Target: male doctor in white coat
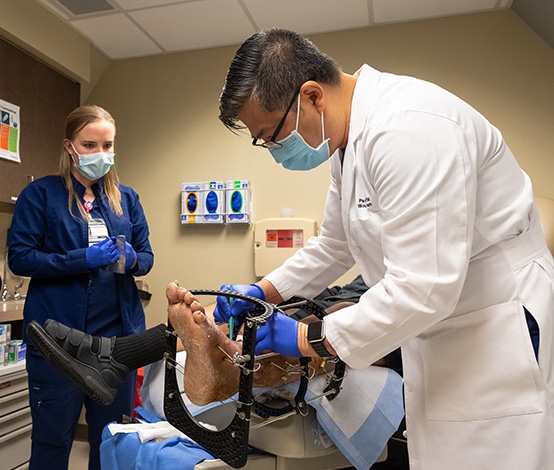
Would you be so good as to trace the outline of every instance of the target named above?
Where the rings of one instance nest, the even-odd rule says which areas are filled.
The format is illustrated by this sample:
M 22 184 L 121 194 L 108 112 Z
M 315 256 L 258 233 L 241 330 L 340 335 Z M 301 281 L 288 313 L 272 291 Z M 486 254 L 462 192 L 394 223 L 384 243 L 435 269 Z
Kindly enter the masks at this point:
M 291 356 L 338 356 L 353 368 L 365 368 L 394 349 L 402 346 L 410 469 L 415 470 L 554 470 L 554 261 L 545 244 L 529 180 L 506 145 L 500 132 L 466 103 L 437 86 L 417 79 L 382 73 L 364 64 L 353 76 L 343 73 L 333 60 L 318 50 L 310 41 L 293 32 L 275 29 L 258 32 L 241 46 L 231 64 L 220 100 L 220 120 L 231 129 L 247 126 L 255 144 L 268 148 L 276 162 L 291 170 L 309 170 L 329 160 L 332 175 L 321 232 L 279 268 L 253 286 L 232 284 L 234 289 L 278 304 L 298 293 L 306 297 L 317 294 L 356 263 L 369 289 L 356 305 L 339 311 L 310 328 L 279 313 L 258 334 L 257 351 L 269 349 Z M 245 303 L 219 298 L 215 317 L 223 321 L 240 313 Z

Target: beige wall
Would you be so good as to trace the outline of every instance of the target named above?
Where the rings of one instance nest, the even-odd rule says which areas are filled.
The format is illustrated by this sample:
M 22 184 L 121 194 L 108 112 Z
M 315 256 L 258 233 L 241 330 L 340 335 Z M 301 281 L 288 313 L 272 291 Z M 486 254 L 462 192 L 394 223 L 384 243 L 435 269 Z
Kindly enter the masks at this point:
M 113 113 L 118 123 L 117 160 L 121 181 L 139 192 L 151 229 L 151 239 L 156 256 L 154 270 L 145 278 L 154 297 L 146 309 L 149 326 L 165 320 L 165 285 L 175 278 L 188 288 L 217 288 L 223 282 L 254 282 L 252 227 L 181 226 L 180 219 L 180 182 L 237 179 L 250 179 L 254 192 L 254 220 L 278 216 L 281 207 L 293 207 L 296 216 L 321 220 L 329 175 L 326 166 L 307 173 L 288 172 L 275 165 L 267 152 L 251 147 L 247 136 L 237 137 L 218 122 L 218 99 L 227 69 L 237 47 L 229 47 L 114 62 L 110 63 L 94 49 L 81 45 L 80 51 L 88 55 L 91 64 L 88 79 L 83 81 L 85 98 L 99 76 L 99 81 L 86 101 L 103 105 Z M 353 73 L 364 61 L 382 71 L 416 76 L 440 84 L 472 104 L 502 131 L 520 163 L 534 182 L 536 193 L 554 198 L 552 150 L 554 146 L 554 51 L 536 35 L 510 10 L 370 28 L 311 36 L 315 43 L 338 61 L 346 72 Z M 59 48 L 48 48 L 71 33 L 56 23 L 56 28 L 40 28 L 36 16 L 50 22 L 49 14 L 32 0 L 17 0 L 24 9 L 15 11 L 10 0 L 0 0 L 1 8 L 9 8 L 10 18 L 0 15 L 0 35 L 25 40 L 43 48 L 42 55 L 51 55 L 51 65 L 62 64 L 59 69 L 79 69 L 80 60 Z M 0 219 L 0 231 L 5 232 L 11 216 L 4 213 Z M 35 19 L 23 22 L 22 12 Z
M 248 283 L 254 281 L 252 227 L 181 226 L 180 219 L 180 182 L 209 180 L 250 179 L 254 193 L 254 220 L 278 216 L 281 207 L 293 207 L 296 216 L 321 220 L 329 175 L 326 165 L 308 173 L 289 172 L 275 165 L 267 152 L 251 147 L 248 136 L 236 137 L 218 122 L 218 98 L 227 69 L 237 47 L 222 48 L 113 62 L 87 100 L 110 109 L 118 122 L 117 159 L 121 180 L 139 192 L 149 222 L 155 257 L 155 268 L 146 278 L 154 297 L 146 310 L 149 325 L 165 320 L 164 288 L 170 280 L 176 279 L 189 288 L 217 288 L 223 282 Z M 510 10 L 370 28 L 311 36 L 315 43 L 338 61 L 346 72 L 353 73 L 364 61 L 382 71 L 416 76 L 436 83 L 455 93 L 477 108 L 501 129 L 523 168 L 530 174 L 538 194 L 554 197 L 552 149 L 554 142 L 554 51 L 536 35 Z

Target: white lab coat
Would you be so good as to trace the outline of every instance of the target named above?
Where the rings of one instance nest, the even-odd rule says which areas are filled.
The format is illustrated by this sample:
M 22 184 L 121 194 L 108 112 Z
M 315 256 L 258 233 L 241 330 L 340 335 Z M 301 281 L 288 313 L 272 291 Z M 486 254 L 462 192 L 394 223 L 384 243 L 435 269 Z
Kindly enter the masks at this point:
M 266 277 L 285 299 L 297 294 L 314 296 L 356 263 L 369 289 L 358 304 L 330 315 L 325 321 L 327 338 L 340 356 L 352 368 L 364 368 L 401 345 L 403 355 L 410 470 L 554 470 L 554 398 L 553 373 L 554 263 L 540 230 L 530 180 L 519 167 L 499 132 L 469 105 L 436 86 L 420 80 L 381 73 L 366 65 L 360 69 L 353 99 L 348 142 L 341 167 L 340 150 L 331 157 L 332 182 L 329 189 L 321 233 L 282 266 Z M 537 364 L 528 332 L 523 305 L 533 314 L 540 326 L 540 350 Z

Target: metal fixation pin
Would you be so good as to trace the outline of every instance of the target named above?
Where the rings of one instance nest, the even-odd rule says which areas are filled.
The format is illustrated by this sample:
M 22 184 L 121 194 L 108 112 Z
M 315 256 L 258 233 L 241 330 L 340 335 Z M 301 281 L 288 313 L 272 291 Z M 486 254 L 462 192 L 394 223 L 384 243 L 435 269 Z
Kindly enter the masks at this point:
M 245 368 L 245 363 L 251 360 L 251 356 L 249 354 L 241 355 L 237 352 L 231 357 L 220 345 L 216 346 L 227 356 L 227 360 L 237 367 L 241 368 L 244 375 L 249 375 L 249 374 L 257 371 L 262 366 L 258 363 L 253 370 Z
M 269 352 L 260 355 L 256 355 L 255 358 L 257 361 L 271 357 L 277 356 L 281 354 L 274 352 Z
M 174 360 L 170 354 L 166 352 L 163 356 L 166 362 L 166 369 L 170 369 L 174 368 L 177 372 L 180 372 L 183 376 L 184 374 L 184 367 L 176 361 Z

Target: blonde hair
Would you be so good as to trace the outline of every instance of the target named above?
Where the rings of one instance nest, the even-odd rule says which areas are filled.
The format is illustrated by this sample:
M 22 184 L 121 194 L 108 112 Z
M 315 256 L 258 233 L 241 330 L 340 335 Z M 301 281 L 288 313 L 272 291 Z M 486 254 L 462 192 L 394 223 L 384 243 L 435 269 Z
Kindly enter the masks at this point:
M 115 121 L 109 112 L 99 106 L 93 105 L 84 105 L 73 110 L 68 116 L 65 123 L 64 133 L 65 139 L 72 141 L 81 130 L 90 123 L 104 120 L 113 124 L 115 129 Z M 109 201 L 110 206 L 116 215 L 121 216 L 123 213 L 121 205 L 121 194 L 118 186 L 120 182 L 114 165 L 104 177 L 104 191 Z M 72 204 L 74 199 L 78 200 L 72 183 L 71 176 L 73 164 L 71 156 L 62 143 L 62 148 L 59 169 L 59 173 L 63 178 L 69 194 L 68 201 L 69 212 L 75 217 L 72 211 Z M 77 206 L 83 218 L 87 221 L 90 217 L 82 205 L 78 203 Z

